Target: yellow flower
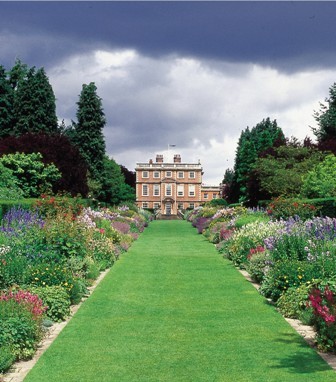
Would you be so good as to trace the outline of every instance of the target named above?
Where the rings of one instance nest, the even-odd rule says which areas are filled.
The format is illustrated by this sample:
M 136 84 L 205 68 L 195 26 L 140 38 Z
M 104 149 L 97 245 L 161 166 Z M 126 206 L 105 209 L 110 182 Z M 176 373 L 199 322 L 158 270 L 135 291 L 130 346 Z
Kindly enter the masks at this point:
M 302 279 L 302 276 L 300 275 L 297 276 L 299 277 L 297 278 Z
M 36 276 L 35 279 L 35 280 L 39 280 Z

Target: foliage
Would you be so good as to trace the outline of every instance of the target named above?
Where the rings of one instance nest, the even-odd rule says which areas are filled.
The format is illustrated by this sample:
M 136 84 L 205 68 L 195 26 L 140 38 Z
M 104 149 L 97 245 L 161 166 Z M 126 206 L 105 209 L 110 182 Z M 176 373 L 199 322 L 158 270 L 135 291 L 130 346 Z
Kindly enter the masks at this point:
M 56 99 L 49 81 L 43 68 L 36 70 L 34 66 L 27 71 L 24 77 L 19 80 L 14 97 L 14 103 L 13 107 L 15 118 L 14 134 L 18 136 L 29 132 L 34 133 L 38 133 L 42 132 L 47 133 L 54 133 L 58 130 L 56 111 Z
M 0 65 L 0 137 L 8 136 L 12 132 L 14 115 L 13 112 L 14 92 L 12 87 L 11 87 L 7 77 L 7 74 L 3 66 Z
M 336 350 L 336 286 L 334 280 L 330 281 L 327 280 L 314 286 L 310 292 L 309 297 L 309 303 L 313 310 L 313 314 L 314 318 L 313 321 L 317 331 L 316 339 L 319 350 L 335 352 Z
M 17 179 L 17 183 L 19 187 L 23 192 L 25 197 L 37 197 L 43 192 L 51 190 L 53 185 L 61 176 L 60 172 L 54 164 L 44 165 L 42 161 L 42 155 L 38 153 L 27 154 L 21 153 L 3 155 L 0 159 L 0 163 L 5 167 L 11 170 L 13 174 Z
M 70 299 L 68 294 L 64 288 L 55 284 L 54 286 L 37 287 L 29 288 L 33 293 L 39 296 L 45 306 L 47 307 L 46 312 L 46 316 L 55 322 L 60 322 L 65 320 L 69 316 L 70 312 Z
M 105 147 L 105 143 L 103 131 L 106 122 L 102 104 L 102 100 L 97 94 L 97 87 L 93 81 L 89 85 L 83 84 L 81 93 L 79 97 L 77 113 L 77 123 L 73 123 L 73 129 L 66 131 L 71 141 L 78 148 L 88 167 L 91 175 L 93 179 L 100 180 L 100 175 L 104 169 Z
M 281 314 L 285 316 L 285 317 L 297 319 L 302 319 L 307 311 L 310 310 L 307 306 L 309 294 L 309 290 L 311 289 L 311 283 L 307 282 L 306 284 L 303 284 L 298 287 L 290 287 L 285 293 L 281 295 L 276 304 L 277 307 Z
M 52 189 L 54 193 L 61 191 L 69 192 L 73 197 L 80 193 L 83 197 L 88 193 L 87 178 L 87 166 L 79 151 L 70 141 L 65 135 L 37 133 L 38 134 L 28 133 L 18 137 L 12 136 L 6 138 L 0 139 L 0 152 L 4 154 L 12 154 L 18 152 L 29 154 L 40 152 L 43 156 L 42 160 L 45 165 L 53 163 L 58 168 L 62 175 L 53 185 Z
M 98 186 L 93 196 L 99 200 L 113 205 L 117 205 L 122 202 L 135 200 L 135 194 L 134 190 L 130 186 L 125 183 L 125 179 L 121 171 L 120 167 L 113 159 L 106 156 L 103 161 L 103 169 L 100 175 L 96 178 L 98 181 Z
M 332 197 L 336 196 L 336 159 L 335 155 L 328 155 L 322 162 L 318 164 L 310 171 L 305 175 L 302 188 L 302 195 L 306 197 L 312 198 L 327 197 Z
M 329 98 L 325 98 L 325 103 L 320 103 L 320 110 L 314 112 L 314 117 L 317 123 L 318 123 L 318 127 L 312 129 L 319 142 L 325 141 L 329 139 L 336 139 L 336 82 L 329 89 Z
M 11 348 L 9 345 L 3 345 L 1 346 L 0 347 L 0 373 L 3 373 L 7 371 L 11 366 L 14 363 L 16 356 L 12 353 Z
M 15 176 L 14 175 L 12 170 L 6 167 L 0 162 L 0 199 L 5 200 L 9 199 L 10 200 L 20 199 L 23 198 L 23 192 L 19 186 L 17 177 Z
M 248 257 L 248 262 L 246 266 L 247 271 L 251 277 L 252 280 L 258 283 L 262 282 L 269 269 L 272 262 L 269 252 L 265 251 L 265 247 L 259 246 L 250 250 Z
M 268 118 L 263 120 L 251 129 L 247 128 L 242 132 L 238 142 L 236 153 L 234 168 L 234 176 L 230 188 L 231 192 L 237 191 L 237 187 L 239 189 L 239 193 L 234 199 L 233 195 L 227 195 L 230 202 L 239 200 L 240 202 L 248 200 L 250 196 L 247 188 L 250 175 L 253 168 L 259 155 L 269 148 L 279 144 L 284 141 L 284 136 L 281 128 L 277 124 L 276 120 L 272 121 Z
M 271 198 L 280 197 L 294 197 L 300 194 L 303 183 L 303 177 L 306 173 L 322 160 L 323 154 L 314 148 L 304 146 L 300 144 L 292 142 L 287 142 L 287 144 L 273 149 L 272 153 L 257 159 L 254 170 L 254 174 L 259 180 L 261 190 L 265 191 Z
M 267 273 L 261 286 L 260 290 L 263 295 L 270 298 L 274 301 L 277 301 L 283 293 L 291 287 L 298 287 L 314 279 L 319 278 L 319 271 L 314 264 L 297 260 L 287 259 L 275 263 Z
M 286 218 L 297 216 L 304 220 L 314 217 L 318 212 L 317 208 L 312 204 L 307 203 L 299 199 L 287 199 L 280 197 L 273 199 L 271 203 L 267 206 L 267 211 L 270 216 L 275 219 L 288 219 Z
M 264 212 L 248 212 L 237 217 L 236 221 L 235 219 L 234 225 L 236 228 L 240 228 L 245 225 L 255 222 L 263 222 L 267 223 L 270 219 Z
M 28 359 L 32 357 L 36 349 L 38 343 L 42 337 L 41 323 L 44 310 L 42 306 L 42 302 L 37 296 L 25 291 L 19 291 L 15 292 L 10 292 L 7 294 L 2 294 L 0 298 L 0 348 L 8 344 L 12 353 L 16 359 Z

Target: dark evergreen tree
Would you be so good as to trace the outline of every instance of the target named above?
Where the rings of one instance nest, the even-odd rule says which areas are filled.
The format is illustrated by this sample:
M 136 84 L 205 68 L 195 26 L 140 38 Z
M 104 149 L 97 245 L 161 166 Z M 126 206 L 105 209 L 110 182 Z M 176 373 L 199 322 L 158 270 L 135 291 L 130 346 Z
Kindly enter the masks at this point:
M 45 133 L 49 134 L 56 133 L 58 128 L 57 124 L 56 107 L 56 100 L 51 86 L 43 68 L 36 71 L 34 66 L 33 68 L 29 69 L 25 77 L 18 82 L 17 89 L 15 93 L 14 104 L 14 113 L 16 117 L 15 130 L 15 135 L 19 136 L 26 133 Z
M 0 66 L 0 138 L 8 136 L 12 133 L 13 129 L 14 117 L 13 113 L 14 91 L 11 86 L 5 70 L 3 66 Z
M 259 156 L 260 156 L 271 147 L 282 145 L 285 141 L 284 135 L 281 128 L 277 124 L 276 120 L 272 121 L 268 118 L 263 120 L 251 129 L 247 128 L 242 132 L 238 142 L 236 153 L 234 169 L 234 177 L 230 193 L 230 199 L 236 201 L 247 202 L 250 198 L 248 191 L 248 183 L 251 176 L 254 165 Z M 232 194 L 233 191 L 236 194 Z
M 69 130 L 67 133 L 71 140 L 78 148 L 88 166 L 92 179 L 99 180 L 104 169 L 105 147 L 105 141 L 103 133 L 103 129 L 106 122 L 101 99 L 97 94 L 97 89 L 95 84 L 92 81 L 89 85 L 83 84 L 82 90 L 77 103 L 78 107 L 77 114 L 77 123 L 73 123 L 73 129 Z
M 320 111 L 316 111 L 314 114 L 315 119 L 318 124 L 318 128 L 313 128 L 313 131 L 319 143 L 322 143 L 329 140 L 336 140 L 336 82 L 329 89 L 329 98 L 325 99 L 326 104 L 320 103 Z
M 20 61 L 22 60 L 17 59 L 14 66 L 13 66 L 9 72 L 9 83 L 13 90 L 17 90 L 19 84 L 23 81 L 27 74 L 28 70 L 28 66 L 25 64 Z

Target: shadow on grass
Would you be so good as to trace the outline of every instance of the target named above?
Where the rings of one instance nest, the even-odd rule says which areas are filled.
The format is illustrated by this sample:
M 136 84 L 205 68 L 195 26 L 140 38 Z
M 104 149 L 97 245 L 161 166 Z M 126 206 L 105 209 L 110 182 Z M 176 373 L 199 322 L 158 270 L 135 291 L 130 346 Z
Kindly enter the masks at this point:
M 283 343 L 286 347 L 291 345 L 295 345 L 299 349 L 296 353 L 292 353 L 288 356 L 284 356 L 280 359 L 278 364 L 273 366 L 273 368 L 286 369 L 292 373 L 305 374 L 309 374 L 319 372 L 327 371 L 331 369 L 329 365 L 316 353 L 314 355 L 314 350 L 310 348 L 308 344 L 304 340 L 304 339 L 295 334 L 284 333 L 282 338 L 280 338 L 276 341 Z

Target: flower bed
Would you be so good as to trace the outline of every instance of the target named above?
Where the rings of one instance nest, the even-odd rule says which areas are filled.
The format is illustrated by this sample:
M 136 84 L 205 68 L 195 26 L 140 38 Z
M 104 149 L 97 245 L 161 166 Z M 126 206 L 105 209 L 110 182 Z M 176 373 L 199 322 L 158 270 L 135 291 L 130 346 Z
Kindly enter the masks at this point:
M 230 208 L 219 209 L 209 216 L 209 209 L 205 209 L 205 215 L 202 208 L 190 214 L 188 218 L 199 231 L 217 246 L 218 250 L 236 266 L 247 271 L 251 275 L 252 280 L 260 284 L 259 292 L 266 297 L 271 299 L 285 316 L 299 319 L 304 323 L 313 325 L 317 331 L 316 342 L 318 348 L 323 351 L 336 352 L 336 219 L 327 217 L 315 217 L 310 214 L 312 210 L 309 206 L 298 203 L 293 206 L 301 214 L 278 219 L 270 215 L 269 210 L 250 210 L 239 207 L 234 209 Z M 280 207 L 278 201 L 276 206 L 280 211 Z M 203 224 L 204 216 L 208 221 Z
M 42 197 L 31 211 L 17 207 L 10 209 L 1 220 L 0 235 L 0 373 L 6 371 L 15 360 L 31 358 L 50 321 L 58 322 L 66 319 L 70 311 L 70 305 L 79 303 L 87 294 L 88 288 L 102 271 L 112 266 L 122 253 L 126 251 L 148 223 L 151 217 L 147 214 L 134 208 L 125 206 L 111 209 L 106 208 L 96 211 L 81 205 L 70 198 Z

